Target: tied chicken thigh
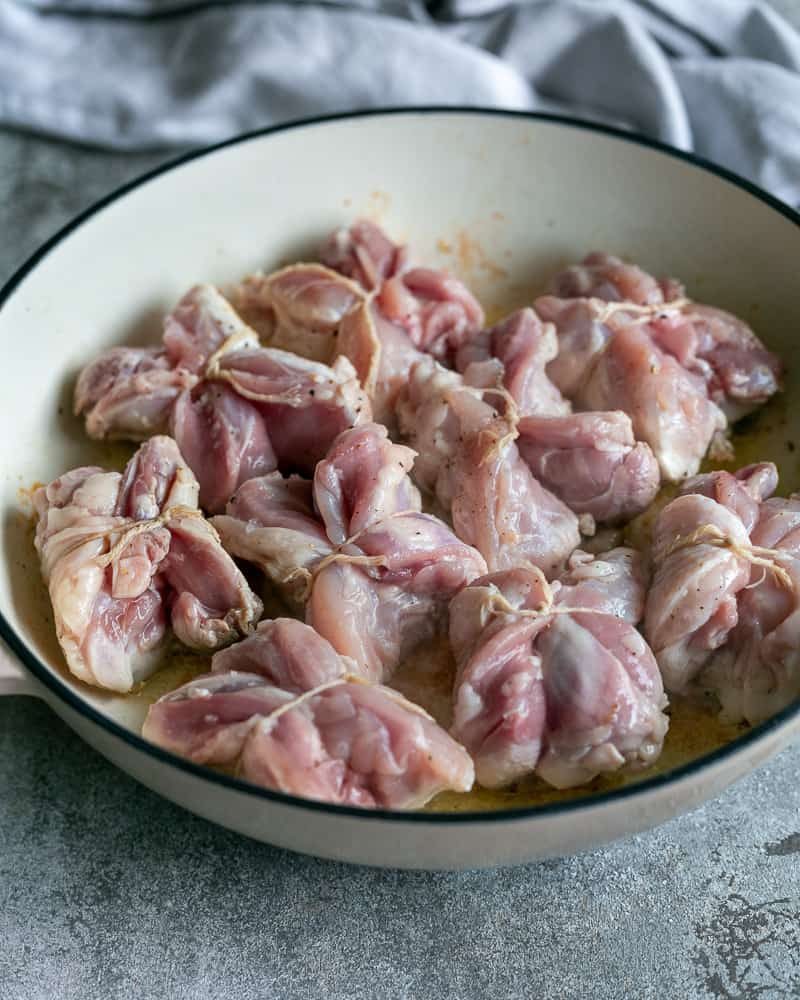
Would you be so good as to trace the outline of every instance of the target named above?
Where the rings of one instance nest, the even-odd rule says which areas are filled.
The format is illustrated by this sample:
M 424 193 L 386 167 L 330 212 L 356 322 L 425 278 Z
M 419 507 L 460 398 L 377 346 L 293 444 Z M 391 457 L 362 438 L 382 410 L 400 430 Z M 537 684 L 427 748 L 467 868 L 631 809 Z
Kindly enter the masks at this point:
M 406 247 L 395 244 L 380 227 L 368 220 L 360 219 L 350 226 L 340 228 L 331 233 L 322 249 L 321 258 L 327 266 L 353 280 L 368 292 L 379 289 L 384 281 L 406 270 L 408 265 L 408 251 Z
M 375 291 L 368 292 L 345 276 L 320 264 L 295 264 L 268 276 L 254 275 L 242 282 L 237 294 L 237 304 L 244 317 L 255 326 L 269 343 L 327 363 L 334 363 L 338 357 L 346 358 L 352 365 L 370 401 L 375 419 L 391 425 L 395 399 L 414 361 L 423 356 L 402 326 L 387 319 L 379 306 Z M 354 265 L 350 270 L 360 273 Z
M 535 479 L 515 444 L 517 431 L 513 417 L 502 415 L 482 398 L 482 391 L 465 386 L 460 375 L 443 368 L 428 357 L 413 367 L 410 380 L 397 407 L 400 426 L 419 454 L 414 470 L 418 484 L 435 496 L 442 508 L 451 512 L 456 534 L 479 550 L 492 571 L 528 562 L 553 575 L 580 542 L 577 516 Z
M 243 314 L 271 343 L 329 363 L 339 355 L 349 359 L 371 401 L 374 418 L 392 427 L 395 401 L 414 362 L 427 353 L 450 361 L 460 346 L 481 331 L 484 317 L 479 303 L 461 282 L 441 270 L 409 266 L 407 249 L 394 244 L 379 227 L 363 219 L 330 235 L 322 250 L 322 264 L 295 264 L 267 276 L 257 274 L 245 280 L 237 292 L 237 303 Z
M 340 352 L 337 342 L 343 321 L 367 301 L 367 296 L 360 286 L 338 272 L 318 263 L 295 263 L 267 275 L 257 273 L 246 278 L 234 292 L 234 301 L 243 319 L 255 329 L 269 346 L 283 349 L 320 362 L 331 363 Z
M 200 483 L 202 506 L 211 511 L 220 511 L 240 483 L 277 468 L 311 472 L 331 441 L 344 429 L 370 417 L 369 403 L 359 387 L 353 367 L 342 357 L 331 368 L 280 350 L 260 347 L 256 333 L 245 325 L 227 301 L 210 285 L 192 288 L 165 321 L 163 348 L 149 350 L 116 348 L 102 355 L 82 372 L 76 388 L 75 410 L 86 415 L 87 432 L 94 437 L 131 437 L 139 439 L 169 428 Z
M 354 664 L 308 626 L 288 618 L 262 622 L 254 635 L 214 657 L 212 674 L 195 680 L 160 699 L 149 711 L 142 735 L 156 743 L 199 763 L 235 766 L 243 778 L 270 789 L 330 802 L 367 807 L 411 809 L 420 807 L 442 790 L 469 791 L 474 781 L 474 767 L 466 751 L 449 736 L 426 713 L 394 691 L 353 676 Z
M 554 279 L 553 292 L 561 298 L 592 298 L 612 302 L 630 302 L 637 305 L 655 307 L 647 327 L 656 342 L 664 351 L 673 355 L 685 369 L 696 374 L 705 382 L 709 396 L 724 412 L 729 422 L 733 422 L 768 400 L 780 387 L 782 364 L 776 356 L 768 351 L 746 323 L 726 311 L 686 300 L 683 285 L 674 279 L 657 279 L 638 267 L 606 253 L 592 253 L 579 265 L 568 268 Z M 680 302 L 680 308 L 662 311 L 657 307 Z
M 518 450 L 538 481 L 576 513 L 591 515 L 596 522 L 621 523 L 641 513 L 653 501 L 661 482 L 657 460 L 648 444 L 635 440 L 631 419 L 620 410 L 572 414 L 568 403 L 547 375 L 546 366 L 557 356 L 558 344 L 553 323 L 542 323 L 532 309 L 523 309 L 463 345 L 456 357 L 456 365 L 468 385 L 489 389 L 501 385 L 511 397 L 520 415 Z
M 480 304 L 462 282 L 440 269 L 410 266 L 407 248 L 394 244 L 378 226 L 361 219 L 348 229 L 340 229 L 333 233 L 323 249 L 323 261 L 332 268 L 352 277 L 368 292 L 373 292 L 380 315 L 387 321 L 404 330 L 414 347 L 441 360 L 451 360 L 463 343 L 473 338 L 483 327 L 484 315 Z
M 668 692 L 683 693 L 717 650 L 725 644 L 738 619 L 738 593 L 750 583 L 751 565 L 747 557 L 750 535 L 758 519 L 759 503 L 776 489 L 777 475 L 774 465 L 766 464 L 744 468 L 737 473 L 716 472 L 695 477 L 685 483 L 679 497 L 667 504 L 658 517 L 654 528 L 652 550 L 655 571 L 648 597 L 645 619 L 645 633 L 658 661 Z M 720 540 L 728 540 L 730 545 L 720 544 Z
M 558 355 L 558 341 L 553 323 L 542 323 L 531 307 L 517 311 L 492 328 L 483 331 L 463 343 L 455 357 L 455 368 L 463 374 L 465 383 L 480 388 L 489 388 L 502 385 L 514 400 L 519 412 L 525 415 L 563 416 L 570 413 L 571 406 L 546 373 L 547 365 Z
M 618 524 L 626 522 L 644 511 L 654 499 L 660 487 L 660 472 L 655 456 L 647 444 L 635 440 L 632 423 L 626 413 L 618 411 L 573 413 L 562 417 L 544 416 L 524 416 L 519 419 L 517 444 L 520 454 L 537 480 L 575 513 L 589 515 L 598 523 Z
M 549 585 L 539 571 L 517 567 L 478 579 L 452 601 L 450 635 L 458 670 L 455 685 L 453 735 L 465 745 L 475 761 L 477 780 L 486 787 L 501 787 L 533 773 L 559 789 L 582 784 L 598 775 L 626 767 L 633 770 L 649 766 L 658 758 L 667 729 L 666 700 L 655 658 L 635 626 L 644 608 L 645 580 L 640 556 L 632 550 L 617 549 L 596 558 L 577 551 L 559 581 Z
M 771 552 L 780 573 L 754 564 L 751 570 L 751 586 L 739 593 L 738 623 L 731 636 L 729 651 L 719 657 L 709 670 L 710 679 L 726 717 L 735 720 L 744 719 L 753 725 L 769 718 L 800 697 L 800 497 L 793 495 L 787 499 L 772 497 L 760 505 L 758 520 L 751 534 L 751 544 L 765 555 Z
M 673 279 L 657 280 L 642 270 L 608 254 L 595 253 L 555 277 L 552 287 L 555 294 L 538 299 L 534 307 L 541 318 L 556 325 L 560 346 L 559 355 L 548 365 L 548 373 L 562 392 L 581 409 L 603 409 L 613 403 L 632 416 L 635 435 L 653 448 L 665 477 L 675 481 L 697 472 L 700 460 L 709 449 L 722 455 L 721 430 L 767 400 L 780 388 L 782 366 L 742 320 L 722 311 L 687 300 L 682 286 Z
M 684 297 L 684 289 L 680 282 L 670 278 L 657 279 L 636 265 L 624 262 L 621 258 L 604 252 L 592 252 L 585 257 L 581 264 L 569 266 L 552 278 L 551 289 L 553 294 L 564 299 L 595 298 L 610 302 L 626 301 L 645 306 L 658 305 Z
M 559 355 L 548 367 L 548 375 L 579 410 L 604 411 L 613 406 L 630 416 L 634 437 L 650 446 L 665 480 L 676 481 L 696 473 L 702 459 L 713 443 L 720 448 L 720 435 L 728 425 L 723 412 L 709 399 L 704 382 L 658 345 L 640 316 L 632 316 L 621 311 L 624 304 L 607 304 L 597 299 L 560 300 L 549 295 L 536 300 L 535 307 L 541 317 L 555 324 L 559 335 Z
M 384 426 L 367 424 L 341 434 L 316 470 L 313 484 L 296 478 L 284 482 L 275 474 L 245 482 L 228 505 L 227 513 L 213 520 L 229 552 L 256 563 L 294 608 L 305 608 L 306 621 L 331 642 L 339 653 L 350 657 L 364 676 L 373 680 L 386 679 L 415 646 L 431 637 L 445 622 L 448 602 L 465 584 L 486 571 L 486 564 L 477 551 L 458 539 L 440 519 L 420 512 L 420 495 L 408 476 L 415 456 L 410 448 L 390 442 Z
M 777 487 L 777 472 L 770 462 L 746 467 L 735 474 L 715 471 L 686 482 L 682 495 L 664 508 L 655 526 L 654 553 L 658 565 L 648 601 L 644 628 L 659 661 L 667 690 L 684 691 L 693 686 L 715 693 L 728 720 L 756 723 L 770 717 L 800 695 L 800 658 L 797 651 L 800 621 L 800 499 L 769 498 Z
M 165 350 L 157 348 L 121 348 L 109 349 L 80 373 L 75 395 L 75 413 L 86 413 L 86 430 L 90 437 L 98 439 L 112 438 L 139 441 L 168 430 L 171 411 L 178 397 L 184 390 L 193 388 L 196 379 L 189 371 L 174 368 Z
M 247 633 L 258 619 L 263 608 L 197 508 L 198 485 L 173 440 L 157 435 L 142 445 L 122 474 L 93 467 L 75 469 L 36 491 L 33 500 L 38 520 L 35 541 L 52 604 L 58 638 L 71 672 L 86 683 L 125 692 L 154 669 L 169 624 L 182 643 L 197 650 L 213 650 Z

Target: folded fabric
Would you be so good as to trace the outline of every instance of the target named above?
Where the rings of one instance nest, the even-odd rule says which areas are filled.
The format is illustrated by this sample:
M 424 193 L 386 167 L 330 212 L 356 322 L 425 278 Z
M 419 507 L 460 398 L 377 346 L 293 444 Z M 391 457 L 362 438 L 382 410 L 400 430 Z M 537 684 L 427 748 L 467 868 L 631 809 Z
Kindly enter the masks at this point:
M 800 35 L 767 4 L 742 0 L 546 0 L 510 3 L 499 0 L 330 0 L 326 3 L 193 3 L 183 0 L 9 0 L 0 6 L 0 123 L 109 148 L 131 150 L 209 143 L 249 129 L 321 113 L 396 105 L 474 105 L 559 112 L 630 128 L 723 163 L 793 204 L 800 202 Z

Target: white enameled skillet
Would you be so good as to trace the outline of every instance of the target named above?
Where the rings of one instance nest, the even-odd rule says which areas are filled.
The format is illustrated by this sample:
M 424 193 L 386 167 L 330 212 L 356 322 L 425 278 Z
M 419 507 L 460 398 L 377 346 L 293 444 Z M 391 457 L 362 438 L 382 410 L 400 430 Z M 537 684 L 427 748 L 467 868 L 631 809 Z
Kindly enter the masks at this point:
M 742 314 L 789 364 L 790 376 L 774 427 L 763 438 L 764 458 L 785 459 L 784 438 L 800 430 L 795 339 L 799 323 L 797 263 L 800 258 L 800 215 L 726 171 L 626 133 L 557 118 L 470 109 L 418 109 L 339 116 L 267 129 L 182 158 L 113 193 L 62 230 L 23 266 L 0 293 L 0 336 L 5 359 L 0 397 L 0 508 L 0 692 L 40 696 L 85 740 L 142 783 L 199 815 L 258 839 L 315 855 L 375 865 L 430 869 L 492 866 L 579 851 L 646 828 L 691 808 L 758 766 L 800 733 L 800 705 L 795 705 L 723 748 L 670 772 L 612 791 L 554 805 L 494 813 L 406 814 L 330 806 L 264 790 L 186 762 L 145 742 L 138 734 L 144 706 L 136 700 L 104 695 L 80 684 L 67 674 L 53 634 L 29 530 L 20 512 L 24 489 L 87 461 L 113 462 L 113 449 L 89 444 L 69 410 L 76 369 L 108 345 L 156 340 L 160 315 L 195 281 L 229 282 L 254 269 L 308 256 L 327 231 L 362 214 L 379 219 L 396 238 L 411 238 L 419 259 L 451 267 L 465 277 L 491 311 L 528 302 L 556 267 L 594 248 L 608 249 L 641 262 L 648 270 L 681 276 L 696 297 Z M 800 486 L 784 463 L 782 493 Z

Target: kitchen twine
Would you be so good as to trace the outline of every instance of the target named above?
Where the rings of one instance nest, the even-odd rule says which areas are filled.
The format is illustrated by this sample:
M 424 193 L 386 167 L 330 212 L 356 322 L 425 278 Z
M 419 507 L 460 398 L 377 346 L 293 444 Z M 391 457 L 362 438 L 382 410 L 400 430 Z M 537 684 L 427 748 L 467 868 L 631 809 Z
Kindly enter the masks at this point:
M 365 566 L 387 566 L 389 562 L 388 556 L 384 555 L 368 556 L 362 553 L 352 553 L 344 551 L 348 546 L 356 545 L 360 537 L 377 526 L 373 524 L 369 524 L 348 538 L 327 555 L 310 567 L 301 566 L 294 569 L 280 582 L 284 585 L 289 585 L 299 578 L 302 582 L 300 594 L 298 599 L 304 603 L 309 599 L 316 579 L 320 572 L 335 562 Z M 421 513 L 416 510 L 404 510 L 391 513 L 378 524 L 399 517 Z
M 356 674 L 345 673 L 341 676 L 326 682 L 298 695 L 292 700 L 281 705 L 266 715 L 262 716 L 260 725 L 268 724 L 270 729 L 276 720 L 318 694 L 330 689 L 347 684 L 357 684 L 367 687 L 375 688 L 380 687 L 389 698 L 402 706 L 431 721 L 435 721 L 432 716 L 420 706 L 409 701 L 396 691 L 382 686 Z
M 778 564 L 778 560 L 792 558 L 789 554 L 781 550 L 735 542 L 714 524 L 704 524 L 687 535 L 679 536 L 669 545 L 663 555 L 664 560 L 676 552 L 695 545 L 706 544 L 727 549 L 744 560 L 774 573 L 779 582 L 788 589 L 793 589 L 794 583 L 788 571 Z M 563 605 L 554 607 L 554 594 L 551 586 L 540 569 L 531 567 L 539 577 L 546 598 L 538 609 L 516 609 L 496 587 L 491 597 L 489 613 L 500 616 L 537 618 L 561 614 L 597 614 L 618 618 L 618 614 L 596 608 Z
M 505 448 L 519 437 L 519 423 L 521 416 L 516 400 L 501 383 L 493 387 L 477 390 L 482 395 L 489 393 L 500 396 L 506 405 L 503 414 L 498 416 L 505 421 L 509 428 L 507 432 L 497 437 L 491 426 L 481 430 L 478 435 L 483 436 L 488 435 L 496 438 L 480 461 L 482 466 L 501 454 Z
M 744 544 L 736 542 L 723 532 L 718 526 L 708 523 L 699 527 L 687 535 L 678 536 L 667 548 L 663 555 L 664 560 L 674 553 L 688 547 L 701 544 L 707 544 L 717 547 L 726 548 L 740 558 L 774 573 L 779 582 L 788 589 L 793 589 L 794 584 L 788 571 L 778 564 L 778 560 L 792 559 L 791 555 L 785 551 L 753 545 L 749 542 Z
M 531 609 L 516 609 L 496 587 L 492 584 L 491 604 L 488 609 L 489 615 L 528 618 L 537 618 L 569 614 L 593 614 L 616 618 L 620 616 L 613 612 L 597 608 L 577 606 L 555 605 L 555 600 L 552 588 L 540 568 L 530 565 L 526 567 L 535 573 L 544 591 L 544 601 L 539 608 Z
M 612 302 L 592 297 L 588 301 L 596 316 L 597 322 L 606 323 L 615 314 L 620 312 L 634 314 L 635 318 L 630 321 L 634 323 L 645 323 L 653 316 L 666 319 L 669 315 L 680 313 L 688 306 L 692 304 L 692 300 L 685 297 L 680 297 L 661 304 L 641 305 L 624 301 Z
M 151 532 L 175 519 L 192 518 L 204 521 L 209 532 L 217 543 L 221 540 L 216 530 L 199 509 L 181 505 L 176 505 L 168 508 L 155 518 L 137 521 L 128 518 L 121 524 L 84 536 L 59 555 L 59 561 L 71 555 L 83 546 L 93 541 L 102 540 L 110 544 L 109 551 L 96 557 L 97 565 L 104 569 L 120 557 L 132 540 L 139 535 Z

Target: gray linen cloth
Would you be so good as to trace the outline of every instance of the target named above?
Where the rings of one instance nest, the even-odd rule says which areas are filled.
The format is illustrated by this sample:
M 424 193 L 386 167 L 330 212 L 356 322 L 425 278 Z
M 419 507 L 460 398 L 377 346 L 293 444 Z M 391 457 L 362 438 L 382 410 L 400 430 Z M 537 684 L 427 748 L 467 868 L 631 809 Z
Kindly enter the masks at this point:
M 463 104 L 558 112 L 631 128 L 729 166 L 796 206 L 800 201 L 800 35 L 767 4 L 737 0 L 432 0 L 332 0 L 326 3 L 228 3 L 181 0 L 0 0 L 0 123 L 108 148 L 134 150 L 207 143 L 265 125 L 328 112 L 396 105 Z

